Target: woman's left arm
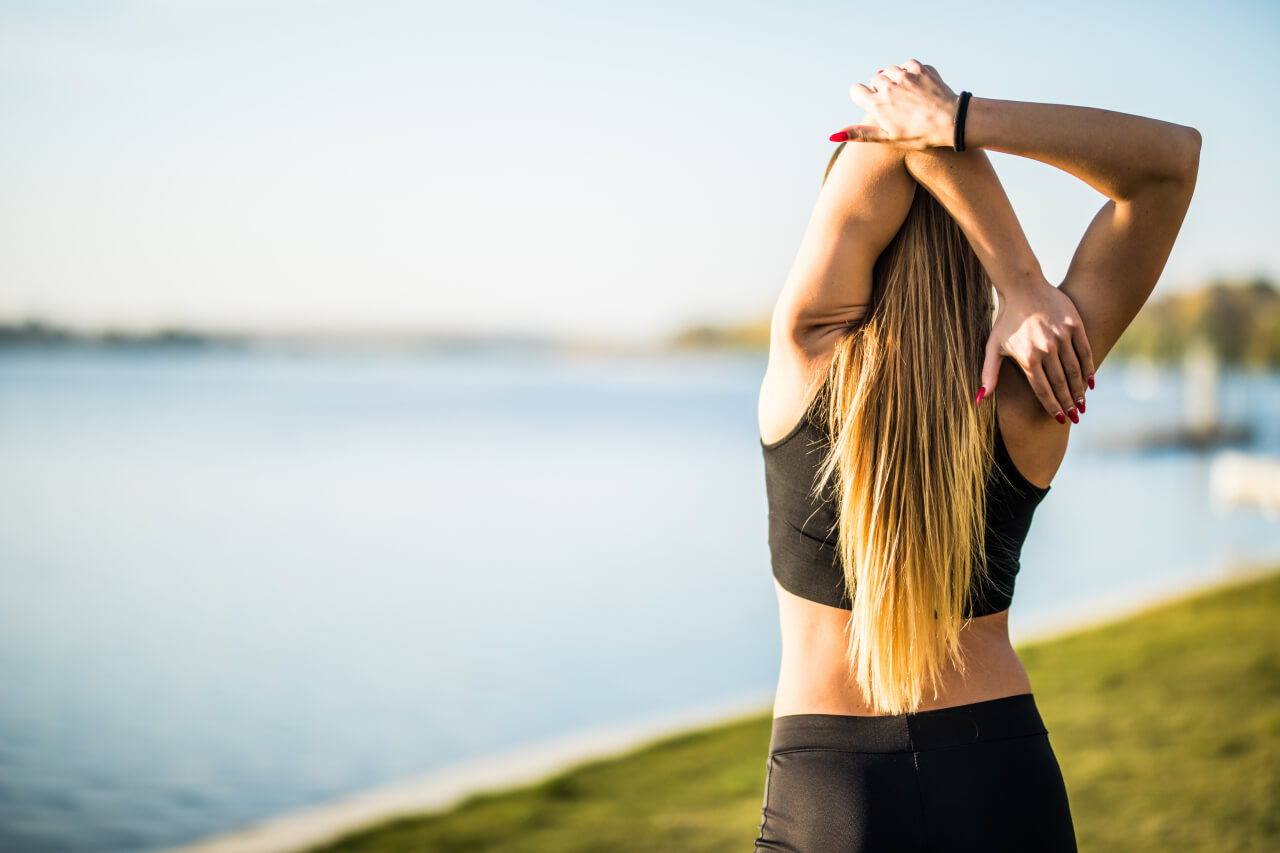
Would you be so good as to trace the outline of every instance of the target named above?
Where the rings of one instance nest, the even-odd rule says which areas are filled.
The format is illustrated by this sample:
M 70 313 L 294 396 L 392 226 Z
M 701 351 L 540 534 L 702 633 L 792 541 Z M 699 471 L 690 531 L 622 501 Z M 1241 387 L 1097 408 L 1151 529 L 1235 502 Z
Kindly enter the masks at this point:
M 841 146 L 830 165 L 796 255 L 774 308 L 771 326 L 771 347 L 789 347 L 811 359 L 830 350 L 833 339 L 847 331 L 850 324 L 865 316 L 870 303 L 874 263 L 906 220 L 918 184 L 907 171 L 904 150 L 885 145 L 856 145 Z
M 999 309 L 986 350 L 978 402 L 995 388 L 1003 355 L 1011 356 L 1023 370 L 1034 391 L 1050 414 L 1065 412 L 1076 422 L 1083 400 L 1074 400 L 1068 387 L 1093 376 L 1094 365 L 1080 317 L 1069 296 L 1046 281 L 1007 196 L 985 152 L 979 149 L 961 152 L 939 147 L 907 151 L 905 165 L 916 181 L 929 190 L 957 221 L 992 280 L 999 296 Z

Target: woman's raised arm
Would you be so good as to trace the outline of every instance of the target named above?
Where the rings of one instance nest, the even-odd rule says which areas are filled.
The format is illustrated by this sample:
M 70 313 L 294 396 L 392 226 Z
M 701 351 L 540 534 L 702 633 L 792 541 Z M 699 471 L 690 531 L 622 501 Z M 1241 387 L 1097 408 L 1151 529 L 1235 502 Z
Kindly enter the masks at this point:
M 830 349 L 831 340 L 867 312 L 871 294 L 872 271 L 877 258 L 891 241 L 908 214 L 917 185 L 905 167 L 905 152 L 886 146 L 848 146 L 830 166 L 794 260 L 773 311 L 770 346 L 787 346 L 809 359 Z
M 1089 107 L 969 98 L 963 139 L 966 148 L 986 148 L 1038 160 L 1071 173 L 1110 198 L 1085 232 L 1060 289 L 1072 299 L 1086 328 L 1095 366 L 1100 363 L 1149 296 L 1165 264 L 1188 207 L 1196 181 L 1201 139 L 1194 128 L 1149 118 Z M 952 147 L 958 99 L 934 69 L 912 59 L 883 73 L 883 84 L 874 89 L 855 83 L 850 96 L 869 113 L 875 124 L 850 126 L 835 137 L 915 150 Z
M 1097 108 L 970 97 L 964 131 L 965 147 L 990 149 L 1038 160 L 1074 175 L 1110 199 L 1126 202 L 1151 183 L 1182 179 L 1195 170 L 1200 148 L 1200 133 L 1193 128 L 1155 119 Z M 943 145 L 952 146 L 952 137 L 943 141 Z
M 1081 239 L 1060 289 L 1076 304 L 1094 349 L 1095 363 L 1100 364 L 1150 296 L 1164 268 L 1189 207 L 1197 179 L 1201 137 L 1197 129 L 1160 120 L 1095 108 L 984 99 L 971 99 L 965 135 L 970 144 L 1032 158 L 1071 173 L 1108 197 Z
M 1012 357 L 1025 374 L 1029 384 L 1048 414 L 1077 421 L 1084 404 L 1085 386 L 1094 369 L 1091 351 L 1080 316 L 1070 298 L 1047 281 L 988 157 L 981 151 L 958 152 L 935 148 L 906 152 L 907 170 L 946 208 L 964 232 L 999 293 L 999 310 L 987 343 L 977 403 L 995 390 L 1003 355 Z

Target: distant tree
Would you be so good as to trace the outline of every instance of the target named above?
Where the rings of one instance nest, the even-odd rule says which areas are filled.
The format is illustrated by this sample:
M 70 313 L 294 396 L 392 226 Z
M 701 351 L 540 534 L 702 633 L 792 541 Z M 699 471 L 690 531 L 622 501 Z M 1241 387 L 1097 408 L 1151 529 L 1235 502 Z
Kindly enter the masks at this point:
M 679 332 L 669 340 L 671 346 L 681 349 L 732 349 L 767 350 L 769 341 L 769 322 L 765 320 L 751 323 L 721 326 L 702 324 L 691 326 Z
M 1195 290 L 1176 293 L 1149 302 L 1139 313 L 1112 351 L 1118 359 L 1141 357 L 1164 363 L 1176 362 L 1182 358 L 1189 342 L 1203 337 L 1223 363 L 1231 366 L 1280 367 L 1280 291 L 1268 280 L 1258 277 L 1247 281 L 1215 281 Z

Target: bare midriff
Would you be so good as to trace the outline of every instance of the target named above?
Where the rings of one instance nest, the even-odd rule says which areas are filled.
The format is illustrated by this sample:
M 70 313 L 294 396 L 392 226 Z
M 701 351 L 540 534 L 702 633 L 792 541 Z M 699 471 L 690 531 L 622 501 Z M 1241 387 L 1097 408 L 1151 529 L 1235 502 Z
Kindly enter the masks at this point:
M 851 612 L 804 599 L 783 589 L 775 580 L 781 618 L 782 640 L 782 662 L 773 715 L 809 714 L 880 715 L 867 705 L 854 678 L 847 657 L 847 626 Z M 1009 639 L 1007 610 L 969 620 L 959 634 L 966 668 L 963 674 L 948 662 L 938 683 L 936 699 L 932 684 L 925 691 L 919 711 L 954 706 L 1032 692 L 1029 678 Z

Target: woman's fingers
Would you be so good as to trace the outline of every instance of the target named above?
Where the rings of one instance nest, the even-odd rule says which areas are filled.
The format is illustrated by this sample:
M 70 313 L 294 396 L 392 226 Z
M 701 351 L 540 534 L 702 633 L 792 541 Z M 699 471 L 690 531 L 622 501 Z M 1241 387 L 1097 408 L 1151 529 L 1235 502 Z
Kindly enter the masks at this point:
M 1093 388 L 1092 378 L 1095 371 L 1095 367 L 1091 350 L 1086 333 L 1081 323 L 1077 322 L 1072 327 L 1072 342 L 1088 387 Z
M 1058 353 L 1072 405 L 1079 411 L 1082 405 L 1085 384 L 1079 361 L 1075 350 L 1073 338 L 1069 329 L 1059 341 Z
M 904 70 L 897 66 L 887 66 L 886 68 L 879 71 L 877 76 L 882 76 L 896 83 L 901 83 L 906 75 Z
M 876 125 L 863 124 L 845 127 L 830 136 L 830 141 L 837 142 L 849 141 L 862 142 L 887 142 L 890 138 L 883 129 Z M 858 106 L 867 111 L 870 116 L 874 116 L 874 109 L 875 105 L 872 99 L 876 93 L 865 85 L 856 82 L 850 89 L 850 97 Z
M 889 142 L 889 137 L 881 128 L 871 125 L 855 125 L 846 127 L 830 136 L 830 141 L 835 142 L 851 141 L 856 142 Z
M 877 94 L 875 90 L 861 83 L 854 83 L 850 88 L 850 97 L 858 107 L 871 112 L 875 105 L 873 98 Z
M 869 114 L 867 121 L 877 124 L 881 130 L 868 136 L 850 134 L 849 139 L 882 142 L 910 150 L 921 150 L 943 144 L 940 128 L 944 123 L 943 111 L 949 118 L 955 96 L 948 100 L 935 85 L 921 85 L 926 82 L 932 84 L 924 75 L 909 75 L 897 66 L 889 66 L 871 79 L 870 85 L 855 83 L 850 88 L 849 93 L 852 100 Z M 951 145 L 949 133 L 946 145 Z
M 1073 422 L 1079 421 L 1077 417 L 1071 417 L 1077 410 L 1061 363 L 1060 350 L 1055 341 L 1051 349 L 1042 362 L 1046 377 L 1053 390 L 1053 397 L 1057 404 L 1052 413 L 1056 418 L 1059 413 L 1063 413 L 1064 419 L 1058 420 L 1065 423 L 1065 418 L 1070 417 Z
M 936 76 L 936 70 L 919 62 L 912 57 L 904 62 L 899 66 L 891 65 L 877 73 L 882 75 L 897 83 L 902 83 L 908 74 L 925 74 L 927 69 Z
M 981 403 L 982 399 L 994 392 L 997 386 L 1001 364 L 1004 355 L 1000 341 L 993 332 L 989 337 L 985 350 L 984 362 L 981 374 L 981 384 L 979 393 L 975 400 L 976 403 Z
M 983 381 L 999 368 L 999 358 L 992 358 L 993 346 L 998 353 L 1007 352 L 1022 369 L 1030 386 L 1046 412 L 1064 424 L 1069 421 L 1077 423 L 1084 408 L 1083 400 L 1094 365 L 1090 348 L 1079 315 L 1067 294 L 1044 281 L 1042 286 L 1014 287 L 1002 292 L 999 301 L 1002 306 L 993 324 L 983 364 Z
M 1029 384 L 1044 408 L 1050 415 L 1055 415 L 1061 410 L 1044 368 L 1042 360 L 1033 360 L 1028 368 L 1024 368 Z M 1060 422 L 1065 422 L 1065 418 Z

